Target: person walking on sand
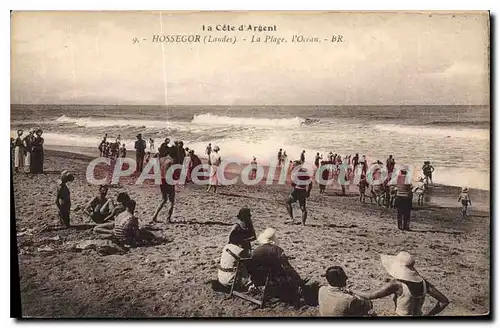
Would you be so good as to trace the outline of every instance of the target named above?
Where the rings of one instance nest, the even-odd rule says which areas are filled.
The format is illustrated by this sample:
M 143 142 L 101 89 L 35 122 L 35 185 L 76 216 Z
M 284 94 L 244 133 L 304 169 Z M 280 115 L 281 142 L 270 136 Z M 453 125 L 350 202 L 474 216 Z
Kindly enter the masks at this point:
M 208 165 L 211 165 L 211 161 L 212 147 L 210 142 L 206 148 L 205 153 L 207 156 L 208 161 Z
M 393 157 L 393 155 L 389 155 L 389 156 L 386 161 L 386 164 L 388 175 L 391 176 L 394 170 L 395 166 L 395 161 Z
M 306 199 L 309 198 L 312 187 L 313 186 L 311 177 L 308 173 L 307 169 L 305 169 L 300 161 L 295 161 L 294 166 L 294 171 L 296 172 L 296 176 L 292 178 L 292 185 L 293 189 L 286 203 L 287 211 L 290 219 L 284 222 L 287 223 L 294 223 L 292 204 L 298 201 L 302 214 L 302 225 L 305 225 L 307 217 Z M 299 168 L 296 170 L 297 166 Z
M 281 166 L 283 158 L 282 149 L 280 148 L 277 155 L 277 160 L 278 166 Z
M 152 155 L 153 153 L 153 156 L 156 152 L 154 141 L 152 138 L 149 138 L 149 148 Z
M 381 255 L 381 261 L 383 266 L 393 279 L 378 290 L 374 292 L 355 292 L 356 295 L 369 300 L 383 298 L 387 296 L 393 295 L 395 307 L 395 314 L 399 316 L 433 316 L 443 311 L 449 303 L 449 300 L 433 285 L 420 275 L 414 267 L 415 261 L 412 255 L 406 252 L 400 252 L 397 256 Z M 426 295 L 433 297 L 437 302 L 431 310 L 424 314 L 422 310 Z
M 469 193 L 469 189 L 467 187 L 463 187 L 461 192 L 458 198 L 458 202 L 461 202 L 462 206 L 462 216 L 465 220 L 467 217 L 467 210 L 469 205 L 472 205 L 470 197 L 468 191 Z
M 287 155 L 286 151 L 284 151 L 281 158 L 281 164 L 279 165 L 283 166 L 284 166 L 284 165 L 287 161 Z
M 32 148 L 30 162 L 30 172 L 34 174 L 44 174 L 44 140 L 42 137 L 43 132 L 40 128 L 35 131 L 35 137 L 32 141 Z
M 56 198 L 56 202 L 55 203 L 57 207 L 58 211 L 58 215 L 61 223 L 64 227 L 69 228 L 70 226 L 70 212 L 71 206 L 70 191 L 66 183 L 74 181 L 74 176 L 66 170 L 61 172 L 61 177 L 58 183 Z
M 24 142 L 22 138 L 23 132 L 21 129 L 17 131 L 17 137 L 14 141 L 14 167 L 15 172 L 22 171 L 24 166 L 24 155 L 25 149 Z
M 157 218 L 160 212 L 167 202 L 170 202 L 170 205 L 167 216 L 167 222 L 172 223 L 171 219 L 173 212 L 175 201 L 175 185 L 173 181 L 173 173 L 170 171 L 171 177 L 166 176 L 168 170 L 174 163 L 171 157 L 168 156 L 160 159 L 162 179 L 161 180 L 160 188 L 162 199 L 155 212 L 153 217 L 151 221 L 152 224 L 159 222 Z
M 210 157 L 211 166 L 210 169 L 210 177 L 209 186 L 206 192 L 210 192 L 213 187 L 214 193 L 217 193 L 218 177 L 218 169 L 221 163 L 221 158 L 219 154 L 220 149 L 218 145 L 214 146 L 214 147 Z
M 307 151 L 303 150 L 300 156 L 300 160 L 301 164 L 304 164 L 305 162 L 305 152 Z
M 159 151 L 159 156 L 160 158 L 165 157 L 168 155 L 169 155 L 169 151 L 170 147 L 169 146 L 170 140 L 169 138 L 165 138 L 164 142 L 161 144 L 158 153 Z
M 119 145 L 120 144 L 122 139 L 121 134 L 118 134 L 117 138 L 115 139 L 115 143 L 117 143 Z
M 435 169 L 430 163 L 430 161 L 424 161 L 424 165 L 422 167 L 422 171 L 424 175 L 426 183 L 427 184 L 429 184 L 429 180 L 431 184 L 433 183 L 432 178 L 432 173 L 433 173 Z
M 119 157 L 124 158 L 126 157 L 127 151 L 125 143 L 123 143 L 119 150 Z
M 137 139 L 134 146 L 136 153 L 136 173 L 140 174 L 142 172 L 145 154 L 146 145 L 146 141 L 142 139 L 142 135 L 140 132 L 136 137 Z

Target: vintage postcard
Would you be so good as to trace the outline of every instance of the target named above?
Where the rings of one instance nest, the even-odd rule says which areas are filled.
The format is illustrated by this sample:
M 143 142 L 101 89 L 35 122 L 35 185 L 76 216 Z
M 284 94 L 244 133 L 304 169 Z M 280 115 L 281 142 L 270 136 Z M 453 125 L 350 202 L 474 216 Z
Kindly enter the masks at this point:
M 490 20 L 489 12 L 304 12 L 14 11 L 11 15 L 11 136 L 12 184 L 15 209 L 12 219 L 19 271 L 19 291 L 19 317 L 69 318 L 276 317 L 489 316 L 490 310 Z

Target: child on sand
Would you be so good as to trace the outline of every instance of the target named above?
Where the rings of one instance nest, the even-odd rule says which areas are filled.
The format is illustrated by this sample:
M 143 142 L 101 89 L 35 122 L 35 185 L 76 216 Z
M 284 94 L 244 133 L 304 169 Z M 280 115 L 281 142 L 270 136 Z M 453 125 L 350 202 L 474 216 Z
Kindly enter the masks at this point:
M 108 185 L 101 185 L 99 188 L 99 194 L 92 199 L 84 210 L 84 213 L 88 215 L 95 223 L 99 224 L 103 223 L 106 218 L 114 211 L 114 205 L 111 199 L 106 198 L 108 191 Z
M 61 172 L 61 178 L 58 182 L 57 194 L 56 199 L 56 205 L 58 209 L 58 213 L 60 220 L 61 224 L 67 228 L 71 227 L 70 226 L 70 207 L 71 209 L 70 191 L 65 183 L 74 181 L 74 176 L 66 170 Z
M 468 188 L 463 186 L 462 191 L 458 198 L 458 202 L 461 202 L 462 206 L 462 213 L 464 220 L 467 216 L 467 209 L 469 205 L 472 205 L 470 197 L 468 193 Z

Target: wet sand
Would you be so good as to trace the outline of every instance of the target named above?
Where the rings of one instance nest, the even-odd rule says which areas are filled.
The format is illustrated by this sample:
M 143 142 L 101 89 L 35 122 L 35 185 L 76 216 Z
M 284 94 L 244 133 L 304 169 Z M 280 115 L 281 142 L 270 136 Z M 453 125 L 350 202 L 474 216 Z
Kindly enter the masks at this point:
M 356 290 L 372 290 L 381 286 L 389 277 L 381 267 L 379 253 L 393 254 L 405 250 L 415 255 L 419 272 L 442 291 L 452 302 L 441 315 L 461 315 L 484 314 L 489 311 L 490 229 L 489 206 L 475 206 L 466 221 L 461 218 L 460 207 L 456 201 L 459 191 L 456 187 L 434 186 L 431 203 L 412 212 L 411 232 L 401 232 L 396 227 L 395 210 L 359 203 L 357 195 L 340 196 L 340 189 L 327 189 L 327 194 L 320 196 L 315 185 L 308 203 L 308 226 L 284 224 L 287 215 L 284 202 L 290 190 L 288 186 L 250 186 L 238 185 L 219 187 L 219 195 L 207 194 L 204 186 L 189 185 L 177 188 L 176 203 L 173 216 L 174 223 L 160 223 L 154 233 L 165 238 L 166 242 L 157 246 L 133 248 L 127 254 L 102 256 L 93 250 L 71 251 L 72 246 L 84 240 L 99 239 L 92 232 L 93 223 L 80 210 L 97 192 L 97 187 L 85 182 L 85 171 L 89 157 L 61 152 L 47 151 L 45 163 L 46 175 L 14 174 L 17 238 L 23 317 L 111 317 L 272 316 L 315 316 L 318 312 L 316 307 L 304 306 L 298 310 L 280 303 L 272 303 L 262 310 L 240 299 L 225 299 L 225 295 L 212 291 L 209 281 L 216 278 L 220 254 L 235 215 L 243 205 L 250 206 L 257 234 L 267 227 L 276 227 L 280 245 L 292 259 L 291 263 L 304 278 L 326 283 L 320 276 L 328 266 L 339 264 L 345 268 L 351 287 Z M 137 203 L 136 214 L 143 225 L 150 220 L 161 197 L 158 185 L 130 185 L 131 180 L 123 179 L 123 185 L 111 188 L 107 196 L 115 198 L 118 192 L 126 190 Z M 62 169 L 67 169 L 74 173 L 76 180 L 69 184 L 72 200 L 71 229 L 59 229 L 55 204 L 56 182 Z M 393 305 L 391 297 L 374 301 L 374 310 L 380 315 L 393 315 Z M 473 206 L 476 201 L 489 205 L 488 192 L 471 190 Z M 294 204 L 295 217 L 298 222 L 301 210 Z M 434 306 L 428 297 L 423 310 Z M 165 218 L 167 210 L 163 209 L 159 219 Z

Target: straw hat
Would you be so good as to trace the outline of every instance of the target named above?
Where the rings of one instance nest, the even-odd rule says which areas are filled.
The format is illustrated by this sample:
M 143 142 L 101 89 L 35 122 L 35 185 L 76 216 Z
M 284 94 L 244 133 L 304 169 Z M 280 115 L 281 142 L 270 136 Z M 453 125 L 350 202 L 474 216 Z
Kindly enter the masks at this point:
M 423 279 L 414 268 L 415 260 L 412 255 L 406 252 L 401 252 L 395 256 L 381 254 L 381 260 L 382 264 L 388 273 L 394 278 L 406 281 L 419 283 L 423 281 Z
M 276 230 L 273 228 L 267 228 L 258 236 L 257 241 L 260 244 L 275 244 L 276 242 L 276 238 L 275 233 L 276 235 Z

